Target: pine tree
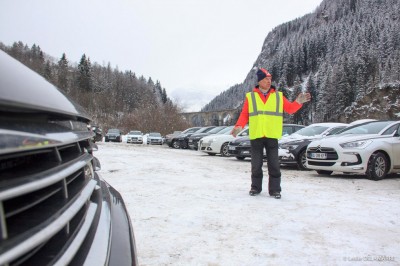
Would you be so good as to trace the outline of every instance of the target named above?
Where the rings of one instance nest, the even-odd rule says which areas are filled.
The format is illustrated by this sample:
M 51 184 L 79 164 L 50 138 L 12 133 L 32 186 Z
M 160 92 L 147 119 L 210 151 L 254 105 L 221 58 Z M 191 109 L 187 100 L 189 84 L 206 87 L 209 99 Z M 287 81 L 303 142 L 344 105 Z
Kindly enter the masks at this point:
M 64 90 L 64 91 L 68 91 L 68 61 L 65 53 L 63 53 L 62 56 L 58 62 L 57 77 L 58 87 Z

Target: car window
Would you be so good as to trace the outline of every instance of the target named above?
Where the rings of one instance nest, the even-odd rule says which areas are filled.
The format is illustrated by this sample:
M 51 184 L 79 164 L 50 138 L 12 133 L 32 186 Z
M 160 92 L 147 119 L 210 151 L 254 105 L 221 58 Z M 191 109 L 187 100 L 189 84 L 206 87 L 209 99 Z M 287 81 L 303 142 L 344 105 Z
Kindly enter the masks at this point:
M 377 122 L 372 122 L 365 124 L 363 124 L 346 129 L 345 129 L 340 133 L 343 134 L 377 134 L 387 126 L 392 123 L 394 122 L 392 121 L 379 121 Z
M 161 137 L 161 134 L 159 133 L 150 133 L 149 136 L 154 137 Z
M 383 133 L 382 135 L 392 135 L 395 131 L 396 133 L 396 131 L 399 127 L 398 123 L 397 125 L 394 125 L 392 126 Z
M 334 128 L 329 131 L 328 135 L 332 135 L 336 134 L 340 132 L 345 128 L 347 127 L 344 126 L 342 127 L 338 127 Z
M 283 135 L 289 135 L 293 133 L 293 129 L 292 126 L 283 126 L 282 136 Z
M 313 136 L 321 134 L 323 132 L 329 128 L 326 126 L 310 126 L 301 129 L 296 132 L 296 134 L 304 136 Z

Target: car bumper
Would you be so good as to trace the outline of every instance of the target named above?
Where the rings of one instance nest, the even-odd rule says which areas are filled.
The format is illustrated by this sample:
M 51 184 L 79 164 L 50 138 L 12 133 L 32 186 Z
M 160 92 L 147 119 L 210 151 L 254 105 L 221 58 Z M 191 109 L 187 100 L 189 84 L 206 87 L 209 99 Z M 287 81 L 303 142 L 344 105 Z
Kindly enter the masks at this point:
M 315 170 L 321 170 L 342 172 L 357 173 L 365 173 L 367 168 L 368 161 L 369 155 L 363 154 L 358 150 L 348 150 L 344 151 L 331 148 L 331 150 L 328 154 L 328 157 L 327 159 L 319 159 L 313 158 L 315 152 L 312 150 L 307 150 L 307 168 Z M 329 158 L 329 157 L 336 157 L 333 159 Z
M 278 149 L 279 162 L 282 164 L 297 164 L 297 161 L 294 154 L 289 151 L 290 150 L 284 149 Z
M 127 143 L 142 144 L 143 144 L 143 141 L 141 140 L 132 140 L 128 139 L 127 142 Z
M 233 156 L 244 157 L 251 157 L 251 152 L 250 147 L 245 147 L 235 146 L 229 145 L 229 154 Z
M 199 141 L 197 140 L 190 140 L 189 138 L 188 145 L 190 149 L 198 150 L 199 146 L 198 145 Z

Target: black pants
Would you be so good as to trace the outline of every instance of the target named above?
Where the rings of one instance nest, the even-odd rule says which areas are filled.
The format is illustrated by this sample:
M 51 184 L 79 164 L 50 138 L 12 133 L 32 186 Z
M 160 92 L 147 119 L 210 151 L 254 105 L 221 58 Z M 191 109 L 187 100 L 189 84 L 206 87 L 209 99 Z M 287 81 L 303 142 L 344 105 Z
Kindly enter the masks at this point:
M 262 169 L 263 161 L 263 152 L 264 148 L 266 149 L 267 161 L 268 173 L 269 177 L 268 188 L 270 196 L 274 192 L 281 192 L 281 176 L 279 160 L 278 155 L 278 140 L 269 138 L 259 138 L 251 141 L 251 168 L 252 172 L 251 177 L 251 187 L 261 192 L 262 190 L 263 173 Z

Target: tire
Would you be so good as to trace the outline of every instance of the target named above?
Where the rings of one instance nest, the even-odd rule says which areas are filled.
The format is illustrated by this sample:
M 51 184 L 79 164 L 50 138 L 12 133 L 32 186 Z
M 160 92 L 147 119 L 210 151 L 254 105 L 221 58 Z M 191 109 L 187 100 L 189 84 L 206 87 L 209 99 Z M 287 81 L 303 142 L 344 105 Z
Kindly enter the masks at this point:
M 243 161 L 245 158 L 246 157 L 236 156 L 236 159 L 239 160 Z
M 109 141 L 106 137 L 105 142 L 109 142 Z
M 383 179 L 386 177 L 389 170 L 389 161 L 386 155 L 381 152 L 377 152 L 373 154 L 372 154 L 368 162 L 368 164 L 366 174 L 368 178 L 368 179 L 375 180 L 375 181 Z
M 179 145 L 178 141 L 173 141 L 171 146 L 176 149 L 180 149 L 180 143 Z
M 330 175 L 334 172 L 333 171 L 321 170 L 320 170 L 316 170 L 316 172 L 320 175 Z
M 298 168 L 301 170 L 309 170 L 306 165 L 306 150 L 302 150 L 299 154 L 297 161 Z
M 225 143 L 221 146 L 221 148 L 220 153 L 222 157 L 228 157 L 230 156 L 228 146 L 228 142 L 227 142 Z

